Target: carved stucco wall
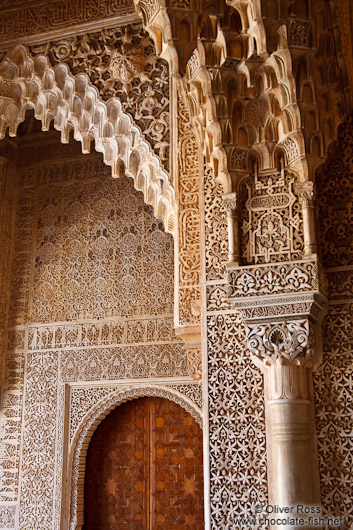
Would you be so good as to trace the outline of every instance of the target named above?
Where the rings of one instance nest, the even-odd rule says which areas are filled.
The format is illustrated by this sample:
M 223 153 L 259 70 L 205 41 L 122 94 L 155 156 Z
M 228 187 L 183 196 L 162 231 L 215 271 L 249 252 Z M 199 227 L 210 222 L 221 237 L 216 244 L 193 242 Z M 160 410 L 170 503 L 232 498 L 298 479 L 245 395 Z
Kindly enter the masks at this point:
M 345 518 L 344 529 L 352 528 L 353 520 L 353 486 L 352 471 L 353 449 L 352 424 L 353 410 L 352 405 L 353 383 L 353 340 L 352 327 L 353 305 L 353 211 L 353 116 L 341 127 L 338 145 L 334 146 L 326 164 L 319 169 L 317 177 L 318 200 L 322 257 L 328 278 L 329 292 L 329 300 L 328 313 L 323 323 L 323 361 L 314 375 L 314 383 L 320 468 L 321 490 L 323 510 L 331 515 L 337 514 Z
M 42 529 L 59 528 L 64 445 L 88 410 L 105 395 L 139 382 L 168 385 L 192 401 L 198 409 L 201 405 L 201 387 L 188 377 L 186 356 L 181 343 L 173 333 L 173 238 L 163 231 L 163 222 L 154 218 L 152 207 L 145 204 L 141 193 L 134 190 L 132 178 L 123 177 L 114 180 L 98 154 L 86 156 L 81 154 L 79 144 L 73 141 L 65 147 L 59 143 L 58 132 L 42 133 L 34 132 L 19 139 L 17 172 L 18 184 L 8 342 L 3 400 L 1 463 L 3 471 L 0 484 L 0 520 L 8 522 L 0 528 Z M 84 399 L 78 398 L 79 392 L 84 392 Z
M 207 335 L 208 385 L 210 472 L 210 496 L 211 530 L 236 528 L 235 519 L 239 517 L 254 517 L 256 504 L 265 505 L 267 501 L 266 436 L 265 431 L 263 378 L 259 369 L 255 367 L 246 344 L 245 330 L 240 315 L 227 300 L 227 286 L 224 278 L 228 249 L 225 243 L 227 239 L 227 226 L 226 213 L 222 200 L 222 186 L 214 179 L 211 169 L 206 169 L 204 179 L 205 231 L 205 246 L 206 292 L 207 310 L 205 326 Z

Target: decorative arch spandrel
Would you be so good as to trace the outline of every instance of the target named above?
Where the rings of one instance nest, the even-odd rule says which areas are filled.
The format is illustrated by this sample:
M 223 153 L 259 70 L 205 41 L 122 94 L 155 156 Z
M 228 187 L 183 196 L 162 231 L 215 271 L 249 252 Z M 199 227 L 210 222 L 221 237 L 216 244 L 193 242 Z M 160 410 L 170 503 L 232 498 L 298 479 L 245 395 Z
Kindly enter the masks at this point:
M 73 77 L 66 63 L 58 63 L 53 69 L 45 55 L 39 55 L 33 58 L 24 46 L 19 45 L 9 51 L 0 65 L 0 95 L 1 107 L 0 134 L 3 139 L 8 129 L 10 136 L 16 136 L 18 125 L 24 121 L 27 109 L 34 109 L 35 117 L 42 122 L 42 130 L 48 130 L 53 120 L 55 128 L 61 132 L 61 141 L 67 144 L 72 130 L 75 139 L 82 143 L 82 153 L 89 153 L 93 141 L 97 151 L 103 153 L 104 162 L 112 168 L 112 175 L 118 178 L 121 166 L 125 167 L 126 173 L 134 179 L 135 186 L 144 193 L 145 201 L 153 206 L 156 217 L 162 216 L 166 231 L 173 232 L 174 226 L 174 190 L 170 183 L 168 174 L 163 168 L 159 159 L 152 151 L 150 146 L 143 137 L 140 130 L 129 116 L 123 112 L 121 102 L 115 96 L 106 102 L 101 99 L 98 89 L 91 83 L 87 73 L 80 73 Z

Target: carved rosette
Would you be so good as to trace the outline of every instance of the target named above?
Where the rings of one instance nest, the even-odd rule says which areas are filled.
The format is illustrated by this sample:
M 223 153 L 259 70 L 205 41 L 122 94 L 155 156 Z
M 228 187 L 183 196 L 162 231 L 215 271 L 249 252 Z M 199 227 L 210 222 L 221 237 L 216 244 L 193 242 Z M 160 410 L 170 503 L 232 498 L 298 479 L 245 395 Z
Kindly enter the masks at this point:
M 113 78 L 122 82 L 125 91 L 128 91 L 131 87 L 131 82 L 137 77 L 143 73 L 147 62 L 147 56 L 145 52 L 145 48 L 139 44 L 134 44 L 131 37 L 126 30 L 123 40 L 123 43 L 120 50 L 118 49 L 112 51 L 108 68 Z M 144 74 L 143 78 L 148 79 L 148 77 Z

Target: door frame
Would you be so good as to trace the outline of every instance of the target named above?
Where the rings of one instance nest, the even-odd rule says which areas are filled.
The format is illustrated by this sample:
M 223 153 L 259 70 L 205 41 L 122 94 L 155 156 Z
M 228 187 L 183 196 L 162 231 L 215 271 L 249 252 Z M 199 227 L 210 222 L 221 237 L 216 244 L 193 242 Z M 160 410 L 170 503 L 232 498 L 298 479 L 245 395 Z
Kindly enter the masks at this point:
M 161 385 L 136 384 L 125 386 L 119 389 L 115 389 L 109 394 L 97 402 L 82 419 L 66 452 L 67 458 L 64 458 L 63 489 L 63 508 L 61 520 L 61 530 L 81 530 L 84 523 L 84 486 L 87 450 L 92 436 L 98 426 L 110 412 L 120 405 L 128 401 L 142 397 L 161 397 L 174 402 L 186 410 L 203 429 L 203 415 L 201 410 L 195 403 L 175 389 L 167 386 Z M 70 419 L 68 414 L 68 424 Z

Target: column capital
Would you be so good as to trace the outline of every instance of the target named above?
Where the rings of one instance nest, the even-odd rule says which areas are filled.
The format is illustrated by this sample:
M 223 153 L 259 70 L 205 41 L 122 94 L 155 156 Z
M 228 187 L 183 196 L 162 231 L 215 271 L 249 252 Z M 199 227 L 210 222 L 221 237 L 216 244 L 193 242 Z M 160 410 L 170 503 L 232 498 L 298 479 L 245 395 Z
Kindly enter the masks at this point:
M 227 212 L 230 211 L 237 211 L 239 206 L 239 202 L 238 200 L 237 193 L 236 192 L 232 192 L 227 194 L 222 195 L 222 201 L 225 208 Z
M 253 355 L 266 365 L 281 364 L 293 364 L 305 366 L 312 362 L 315 352 L 315 339 L 314 324 L 308 319 L 299 319 L 295 320 L 247 324 L 246 330 L 248 346 Z
M 309 206 L 315 199 L 315 190 L 314 183 L 311 181 L 307 180 L 305 181 L 296 183 L 294 191 L 298 196 L 299 200 L 303 206 Z

